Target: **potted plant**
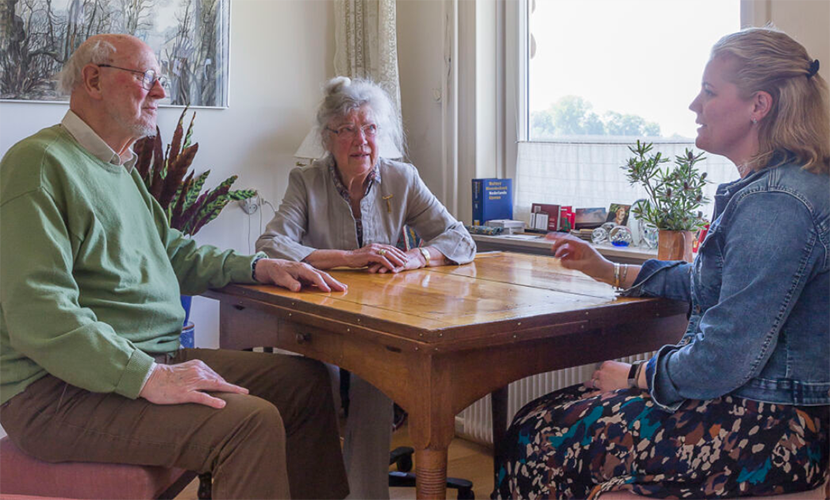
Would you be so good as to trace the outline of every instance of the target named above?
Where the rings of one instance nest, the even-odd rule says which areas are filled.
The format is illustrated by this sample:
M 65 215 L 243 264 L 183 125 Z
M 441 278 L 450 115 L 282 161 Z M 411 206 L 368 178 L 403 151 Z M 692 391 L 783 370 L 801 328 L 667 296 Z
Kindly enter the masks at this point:
M 206 224 L 216 218 L 225 206 L 232 200 L 246 200 L 258 194 L 255 190 L 230 190 L 237 178 L 234 174 L 212 190 L 202 191 L 211 170 L 207 170 L 198 176 L 190 168 L 198 149 L 198 143 L 190 144 L 196 113 L 192 115 L 186 134 L 183 134 L 183 121 L 188 108 L 185 108 L 179 119 L 170 144 L 163 150 L 160 131 L 157 126 L 157 134 L 143 139 L 137 142 L 134 149 L 138 157 L 136 166 L 148 190 L 166 212 L 170 226 L 188 236 L 194 235 Z
M 699 208 L 709 200 L 703 196 L 703 188 L 707 183 L 705 172 L 701 173 L 694 167 L 698 162 L 704 160 L 703 153 L 696 154 L 688 148 L 683 155 L 676 156 L 674 168 L 662 168 L 662 164 L 669 162 L 669 158 L 663 158 L 660 152 L 652 153 L 653 143 L 641 143 L 638 139 L 636 147 L 628 148 L 634 154 L 622 168 L 626 171 L 627 178 L 632 185 L 639 183 L 646 190 L 647 198 L 636 202 L 632 209 L 636 217 L 658 229 L 658 260 L 692 260 L 692 250 L 693 234 L 705 226 L 705 220 Z
M 157 134 L 135 142 L 134 150 L 137 156 L 136 167 L 150 193 L 159 203 L 167 215 L 169 226 L 188 236 L 194 235 L 206 224 L 216 218 L 225 206 L 232 200 L 245 200 L 258 194 L 255 190 L 230 190 L 237 177 L 235 174 L 216 187 L 202 192 L 210 170 L 205 171 L 197 176 L 190 168 L 198 150 L 198 143 L 191 144 L 191 138 L 196 115 L 194 111 L 186 133 L 183 133 L 183 121 L 188 108 L 185 107 L 179 119 L 171 142 L 165 149 L 162 145 L 161 133 L 157 126 Z M 192 347 L 192 324 L 188 324 L 191 300 L 191 296 L 182 296 L 182 305 L 186 312 L 185 327 L 183 334 L 183 346 Z M 191 345 L 184 345 L 189 341 Z

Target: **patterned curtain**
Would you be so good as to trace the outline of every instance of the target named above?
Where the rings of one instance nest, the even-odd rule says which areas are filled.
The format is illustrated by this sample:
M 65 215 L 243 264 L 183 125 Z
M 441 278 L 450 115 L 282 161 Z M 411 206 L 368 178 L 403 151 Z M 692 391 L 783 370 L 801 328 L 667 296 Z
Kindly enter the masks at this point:
M 400 110 L 400 94 L 397 49 L 396 24 L 396 0 L 335 0 L 335 41 L 336 47 L 334 63 L 336 75 L 347 76 L 351 78 L 369 78 L 382 87 L 392 98 L 399 112 Z

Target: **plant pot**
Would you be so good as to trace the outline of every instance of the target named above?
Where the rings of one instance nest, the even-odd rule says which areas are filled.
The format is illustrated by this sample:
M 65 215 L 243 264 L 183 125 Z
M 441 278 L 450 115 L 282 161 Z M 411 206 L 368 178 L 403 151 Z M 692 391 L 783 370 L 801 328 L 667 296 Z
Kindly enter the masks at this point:
M 191 310 L 192 296 L 186 295 L 181 295 L 180 297 L 182 306 L 185 312 L 185 319 L 183 323 L 184 325 L 188 325 Z
M 691 263 L 693 259 L 692 247 L 693 239 L 693 233 L 690 231 L 676 231 L 660 230 L 658 236 L 658 260 L 684 260 Z
M 180 335 L 180 344 L 182 348 L 195 348 L 195 330 L 194 323 L 189 321 L 192 301 L 192 296 L 181 295 L 181 303 L 185 313 L 185 318 L 182 331 Z

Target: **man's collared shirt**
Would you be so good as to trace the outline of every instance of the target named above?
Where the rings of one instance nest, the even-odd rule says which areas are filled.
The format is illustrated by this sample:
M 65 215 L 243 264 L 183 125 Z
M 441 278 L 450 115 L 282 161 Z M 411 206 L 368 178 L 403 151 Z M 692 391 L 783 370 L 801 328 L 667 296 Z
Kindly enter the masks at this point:
M 124 157 L 120 156 L 86 123 L 76 114 L 69 109 L 64 117 L 61 124 L 75 139 L 80 145 L 91 154 L 102 161 L 116 165 L 123 165 L 130 172 L 136 161 L 137 157 L 131 148 L 126 151 Z

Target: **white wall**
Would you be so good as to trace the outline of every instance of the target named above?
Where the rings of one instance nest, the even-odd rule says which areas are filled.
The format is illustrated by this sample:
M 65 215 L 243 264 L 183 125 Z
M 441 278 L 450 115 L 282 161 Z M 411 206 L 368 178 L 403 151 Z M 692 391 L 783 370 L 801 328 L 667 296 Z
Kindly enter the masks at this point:
M 804 45 L 811 57 L 820 61 L 820 73 L 825 80 L 830 80 L 830 32 L 830 0 L 771 0 L 769 7 L 769 18 L 780 29 L 786 32 L 798 41 Z
M 402 112 L 409 150 L 410 161 L 417 167 L 423 180 L 438 198 L 445 202 L 443 190 L 444 186 L 442 166 L 442 135 L 441 92 L 444 67 L 443 63 L 444 37 L 441 27 L 444 14 L 444 6 L 442 1 L 397 0 L 398 54 Z

